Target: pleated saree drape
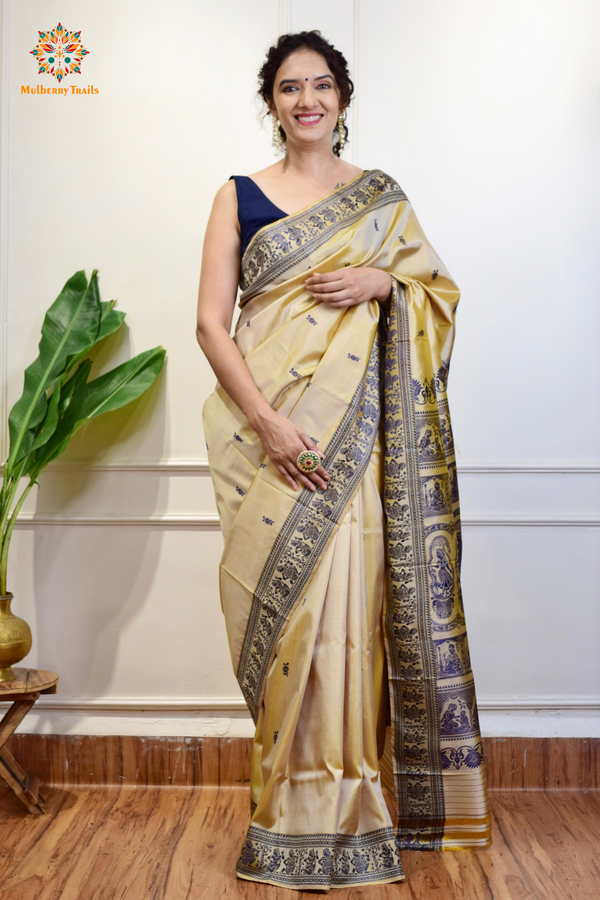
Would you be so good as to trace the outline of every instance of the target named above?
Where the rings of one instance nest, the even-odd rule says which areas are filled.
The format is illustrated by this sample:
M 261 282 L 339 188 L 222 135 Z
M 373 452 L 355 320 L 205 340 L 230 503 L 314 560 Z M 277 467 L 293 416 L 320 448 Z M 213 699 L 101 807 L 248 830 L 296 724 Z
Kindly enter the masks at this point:
M 446 389 L 459 291 L 423 234 L 399 184 L 379 170 L 369 170 L 313 205 L 258 231 L 242 258 L 240 316 L 234 338 L 257 385 L 272 407 L 301 426 L 325 453 L 324 465 L 332 477 L 326 492 L 292 491 L 274 468 L 244 416 L 219 385 L 205 404 L 203 415 L 209 458 L 225 545 L 220 567 L 221 600 L 237 679 L 256 724 L 251 777 L 252 819 L 237 865 L 238 876 L 304 890 L 402 880 L 400 850 L 484 847 L 492 841 L 484 764 L 460 586 L 460 522 L 455 460 Z M 392 296 L 388 314 L 375 300 L 338 311 L 310 297 L 303 284 L 310 271 L 329 272 L 347 266 L 374 266 L 392 274 Z M 383 792 L 389 792 L 391 816 Z

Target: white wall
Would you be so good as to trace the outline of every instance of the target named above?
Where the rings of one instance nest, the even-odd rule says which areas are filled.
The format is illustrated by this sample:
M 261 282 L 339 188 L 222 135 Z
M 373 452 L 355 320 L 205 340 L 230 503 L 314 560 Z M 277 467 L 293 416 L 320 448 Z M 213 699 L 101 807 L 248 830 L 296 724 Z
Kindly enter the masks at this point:
M 600 198 L 597 41 L 600 7 L 592 0 L 507 0 L 503 4 L 436 0 L 302 0 L 169 0 L 29 0 L 25 3 L 3 1 L 0 251 L 1 422 L 21 391 L 23 368 L 34 358 L 44 311 L 74 270 L 98 268 L 103 299 L 118 298 L 130 329 L 98 357 L 96 371 L 160 342 L 169 352 L 164 376 L 137 405 L 92 422 L 42 480 L 15 534 L 9 575 L 15 610 L 33 626 L 34 646 L 25 664 L 58 671 L 60 694 L 42 700 L 21 728 L 52 732 L 168 734 L 252 734 L 229 660 L 217 588 L 217 563 L 221 547 L 199 413 L 215 381 L 194 340 L 194 313 L 203 233 L 214 192 L 231 174 L 252 172 L 273 162 L 269 127 L 262 127 L 254 92 L 264 52 L 281 31 L 318 27 L 346 53 L 357 85 L 347 159 L 386 170 L 402 184 L 432 242 L 463 289 L 450 387 L 465 528 L 464 589 L 474 669 L 484 734 L 589 736 L 600 733 L 598 550 L 600 475 L 597 404 L 598 258 Z M 22 96 L 20 86 L 56 83 L 40 75 L 31 54 L 39 32 L 60 22 L 80 35 L 90 54 L 66 84 L 95 85 L 99 94 L 61 97 Z

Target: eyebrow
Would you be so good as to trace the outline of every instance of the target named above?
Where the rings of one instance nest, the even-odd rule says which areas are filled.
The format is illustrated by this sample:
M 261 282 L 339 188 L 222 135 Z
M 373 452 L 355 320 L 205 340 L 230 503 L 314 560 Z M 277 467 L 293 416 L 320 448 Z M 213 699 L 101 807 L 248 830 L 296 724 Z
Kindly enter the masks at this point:
M 298 83 L 300 79 L 284 79 L 279 83 L 279 87 L 285 84 L 290 83 Z M 333 76 L 329 74 L 325 74 L 320 76 L 317 76 L 313 79 L 316 80 L 331 79 L 333 82 Z

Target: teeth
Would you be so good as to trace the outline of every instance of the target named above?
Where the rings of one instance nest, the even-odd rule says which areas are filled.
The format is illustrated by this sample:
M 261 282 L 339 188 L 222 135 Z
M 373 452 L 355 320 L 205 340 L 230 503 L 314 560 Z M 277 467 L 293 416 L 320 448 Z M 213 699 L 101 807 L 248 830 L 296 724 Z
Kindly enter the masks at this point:
M 306 121 L 308 122 L 315 121 L 321 118 L 321 116 L 319 115 L 315 115 L 311 116 L 298 116 L 297 118 L 302 121 Z

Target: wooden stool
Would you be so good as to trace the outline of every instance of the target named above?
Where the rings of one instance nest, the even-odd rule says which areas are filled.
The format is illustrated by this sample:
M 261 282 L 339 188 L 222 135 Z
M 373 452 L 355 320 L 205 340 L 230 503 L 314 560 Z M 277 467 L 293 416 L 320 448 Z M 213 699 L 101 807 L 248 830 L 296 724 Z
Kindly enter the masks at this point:
M 12 704 L 0 722 L 0 775 L 32 814 L 45 814 L 45 798 L 39 793 L 40 783 L 39 778 L 31 771 L 25 773 L 5 745 L 9 738 L 42 693 L 57 693 L 58 674 L 49 671 L 21 668 L 13 666 L 14 680 L 0 683 L 0 700 L 13 700 Z

